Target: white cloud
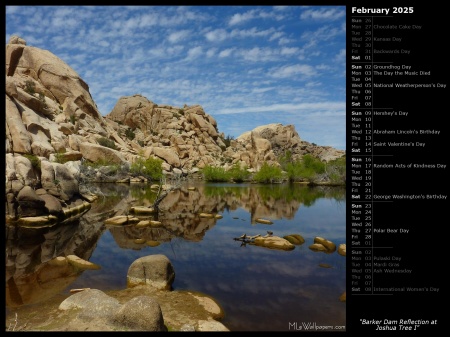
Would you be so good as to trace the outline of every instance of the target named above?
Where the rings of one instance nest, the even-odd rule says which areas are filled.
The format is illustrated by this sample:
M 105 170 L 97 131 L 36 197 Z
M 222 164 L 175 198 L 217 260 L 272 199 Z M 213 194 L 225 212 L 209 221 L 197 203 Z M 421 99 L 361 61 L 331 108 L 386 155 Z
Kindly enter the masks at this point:
M 248 11 L 242 14 L 240 13 L 234 14 L 230 19 L 228 23 L 230 26 L 240 24 L 244 22 L 252 19 L 255 18 L 256 14 L 256 10 L 250 10 L 252 11 Z
M 344 17 L 345 17 L 345 9 L 337 8 L 331 7 L 333 8 L 329 8 L 309 9 L 305 10 L 300 16 L 301 19 L 326 20 L 331 21 L 340 19 Z
M 295 47 L 283 47 L 282 49 L 281 47 L 280 54 L 283 55 L 291 55 L 295 54 L 299 52 L 299 48 Z
M 200 46 L 196 46 L 198 47 L 194 47 L 189 50 L 187 56 L 187 60 L 192 60 L 198 58 L 202 53 L 202 47 Z
M 229 57 L 232 53 L 234 49 L 232 48 L 227 48 L 229 49 L 222 50 L 219 54 L 218 56 L 221 58 L 225 57 Z
M 290 8 L 288 7 L 290 6 L 273 6 L 273 9 L 276 11 L 284 11 Z
M 272 68 L 269 72 L 272 77 L 277 78 L 287 78 L 299 75 L 305 76 L 306 77 L 310 77 L 316 74 L 316 72 L 312 66 L 304 64 L 297 64 L 295 65 L 283 66 L 275 68 Z
M 170 34 L 169 34 L 168 38 L 167 38 L 169 42 L 173 43 L 177 43 L 181 41 L 185 38 L 190 35 L 191 32 L 188 30 L 179 30 L 181 31 L 174 32 Z
M 280 11 L 266 11 L 258 9 L 254 9 L 243 13 L 238 13 L 233 15 L 230 19 L 228 23 L 231 26 L 241 24 L 247 21 L 260 18 L 263 19 L 273 19 L 277 21 L 283 20 L 284 16 L 278 13 L 282 12 Z
M 228 36 L 227 32 L 223 29 L 216 29 L 206 33 L 205 36 L 208 41 L 216 42 L 220 42 L 226 39 Z
M 266 48 L 255 47 L 251 49 L 240 50 L 240 53 L 243 58 L 244 59 L 248 61 L 254 62 L 267 61 L 275 60 L 277 57 L 278 52 L 274 49 Z
M 213 57 L 216 53 L 217 52 L 217 48 L 211 48 L 207 50 L 206 55 L 209 58 Z
M 338 27 L 328 25 L 324 26 L 320 26 L 317 30 L 304 32 L 301 37 L 303 39 L 308 41 L 304 46 L 304 49 L 316 47 L 318 45 L 322 43 L 322 41 L 328 41 L 333 39 L 338 36 L 345 36 L 345 32 L 341 28 L 343 27 Z
M 235 29 L 231 31 L 230 36 L 233 37 L 238 37 L 242 38 L 251 37 L 260 37 L 267 36 L 273 34 L 276 30 L 275 28 L 271 28 L 266 30 L 259 30 L 255 27 L 253 27 L 253 28 L 245 30 L 241 30 Z
M 276 89 L 275 87 L 264 87 L 262 88 L 254 88 L 252 89 L 252 93 L 258 94 L 259 93 L 263 93 Z
M 276 104 L 260 106 L 254 106 L 220 110 L 220 109 L 215 112 L 216 115 L 246 113 L 261 112 L 289 111 L 293 112 L 298 111 L 303 111 L 304 114 L 317 117 L 322 116 L 340 116 L 345 115 L 345 109 L 346 107 L 345 102 L 319 102 L 317 103 L 286 104 Z
M 346 49 L 342 49 L 336 54 L 334 59 L 338 62 L 345 62 L 346 60 Z
M 144 28 L 154 26 L 161 22 L 165 22 L 164 21 L 160 21 L 161 19 L 161 17 L 156 13 L 147 13 L 149 14 L 144 14 L 140 17 L 138 19 L 138 27 L 140 28 Z

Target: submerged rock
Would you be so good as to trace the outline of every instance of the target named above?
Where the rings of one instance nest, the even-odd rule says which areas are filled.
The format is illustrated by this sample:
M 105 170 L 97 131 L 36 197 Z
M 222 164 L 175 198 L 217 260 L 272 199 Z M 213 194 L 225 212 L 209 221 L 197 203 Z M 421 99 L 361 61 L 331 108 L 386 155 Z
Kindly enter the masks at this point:
M 116 226 L 133 224 L 139 223 L 140 219 L 137 218 L 124 215 L 120 215 L 122 216 L 116 216 L 108 219 L 103 222 L 107 225 L 118 225 Z
M 66 258 L 69 263 L 79 269 L 84 270 L 94 270 L 102 268 L 98 265 L 80 258 L 81 257 L 79 257 L 75 255 L 68 255 Z
M 332 242 L 328 240 L 321 237 L 315 237 L 314 240 L 314 244 L 310 246 L 311 251 L 312 250 L 323 251 L 327 253 L 334 253 L 332 252 L 336 251 L 336 245 Z M 324 250 L 320 248 L 320 246 L 318 245 L 320 245 L 325 248 Z
M 338 248 L 338 251 L 337 251 L 339 255 L 344 256 L 346 256 L 346 244 L 340 244 Z
M 145 242 L 147 243 L 146 244 L 151 247 L 155 247 L 160 245 L 160 242 L 159 241 L 149 240 Z
M 318 243 L 315 243 L 309 246 L 310 251 L 311 250 L 317 252 L 327 252 L 327 250 L 323 245 Z
M 151 207 L 141 206 L 134 206 L 130 208 L 130 212 L 136 215 L 145 215 L 152 214 L 156 213 L 156 212 L 155 208 Z
M 294 250 L 295 246 L 287 240 L 283 238 L 277 236 L 273 236 L 263 237 L 259 236 L 254 239 L 254 243 L 255 245 L 273 249 L 290 250 Z
M 283 237 L 283 238 L 287 240 L 291 243 L 295 245 L 300 245 L 304 243 L 305 241 L 305 239 L 299 234 L 290 234 Z
M 271 220 L 258 218 L 259 219 L 255 219 L 255 222 L 263 224 L 273 224 L 273 222 Z

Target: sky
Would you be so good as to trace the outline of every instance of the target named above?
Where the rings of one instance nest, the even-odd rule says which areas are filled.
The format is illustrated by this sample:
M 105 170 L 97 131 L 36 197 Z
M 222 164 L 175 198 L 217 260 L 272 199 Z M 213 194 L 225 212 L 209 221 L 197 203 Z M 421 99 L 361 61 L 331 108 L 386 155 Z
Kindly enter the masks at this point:
M 345 150 L 345 141 L 346 15 L 345 6 L 6 6 L 6 44 L 12 35 L 19 35 L 30 46 L 50 51 L 74 69 L 87 84 L 100 113 L 104 116 L 111 112 L 120 97 L 140 94 L 158 105 L 184 106 L 201 105 L 206 113 L 216 119 L 219 132 L 234 138 L 259 126 L 274 123 L 294 126 L 302 140 L 319 145 Z

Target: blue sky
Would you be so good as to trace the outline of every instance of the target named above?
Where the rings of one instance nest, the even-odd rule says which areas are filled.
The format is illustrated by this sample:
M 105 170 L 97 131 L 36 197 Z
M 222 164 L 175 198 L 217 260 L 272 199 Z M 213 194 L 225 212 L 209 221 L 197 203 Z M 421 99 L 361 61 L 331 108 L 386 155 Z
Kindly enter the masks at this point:
M 60 58 L 76 71 L 88 85 L 90 92 L 102 115 L 109 114 L 120 97 L 140 94 L 157 104 L 177 106 L 200 104 L 206 112 L 217 120 L 219 132 L 235 137 L 258 126 L 272 123 L 293 124 L 301 139 L 319 145 L 345 149 L 345 67 L 346 55 L 345 6 L 339 6 L 88 6 L 6 6 L 6 44 L 11 35 L 18 35 L 27 41 L 27 45 L 48 50 Z

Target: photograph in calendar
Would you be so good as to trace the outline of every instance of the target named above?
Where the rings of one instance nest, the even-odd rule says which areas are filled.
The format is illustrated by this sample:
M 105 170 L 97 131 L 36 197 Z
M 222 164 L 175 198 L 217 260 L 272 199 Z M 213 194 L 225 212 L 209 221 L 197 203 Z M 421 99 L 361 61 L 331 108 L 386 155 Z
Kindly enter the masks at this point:
M 333 331 L 347 331 L 346 195 L 347 191 L 346 148 L 346 89 L 347 11 L 346 6 L 6 6 L 6 96 L 5 211 L 6 215 L 5 282 L 6 331 Z M 353 224 L 363 223 L 366 212 L 357 202 L 351 212 Z M 351 170 L 362 170 L 365 163 L 354 161 Z M 360 187 L 361 181 L 353 180 L 351 192 Z M 351 123 L 359 124 L 362 117 L 355 113 Z M 353 240 L 362 240 L 362 232 L 353 232 Z M 363 96 L 355 86 L 352 96 Z M 353 142 L 361 142 L 355 132 Z

